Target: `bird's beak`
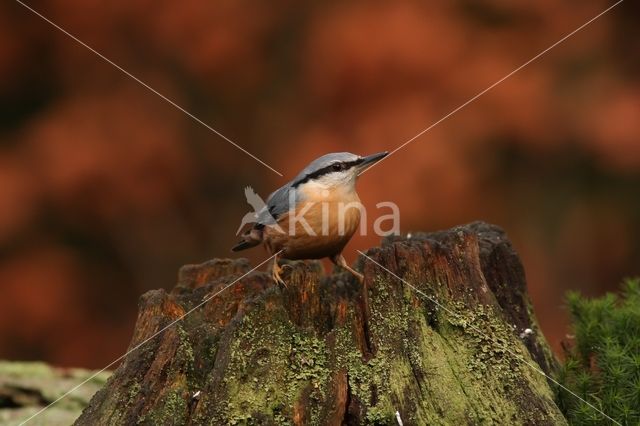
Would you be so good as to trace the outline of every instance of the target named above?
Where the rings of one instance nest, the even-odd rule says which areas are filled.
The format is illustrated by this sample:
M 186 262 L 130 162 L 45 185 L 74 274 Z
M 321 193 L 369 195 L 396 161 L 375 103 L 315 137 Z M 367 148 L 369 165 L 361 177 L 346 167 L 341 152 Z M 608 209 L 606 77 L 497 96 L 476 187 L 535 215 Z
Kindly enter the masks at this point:
M 378 153 L 364 157 L 362 162 L 361 165 L 367 165 L 372 164 L 380 160 L 388 155 L 388 151 L 385 151 Z
M 358 174 L 362 173 L 362 172 L 370 167 L 375 163 L 379 161 L 385 157 L 389 154 L 387 150 L 382 152 L 378 153 L 367 156 L 364 157 L 363 160 L 358 166 L 359 171 Z

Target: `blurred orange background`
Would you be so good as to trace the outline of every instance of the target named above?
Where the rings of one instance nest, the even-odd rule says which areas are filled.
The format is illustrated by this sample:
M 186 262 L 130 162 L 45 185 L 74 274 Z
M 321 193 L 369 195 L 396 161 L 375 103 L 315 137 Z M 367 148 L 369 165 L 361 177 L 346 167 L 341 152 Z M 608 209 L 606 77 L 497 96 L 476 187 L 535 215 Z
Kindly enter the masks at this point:
M 283 179 L 153 94 L 15 2 L 0 3 L 0 334 L 0 358 L 42 360 L 62 366 L 102 367 L 125 351 L 134 325 L 139 295 L 152 288 L 172 288 L 180 265 L 230 256 L 240 218 L 249 210 L 242 189 L 251 184 L 263 197 L 292 177 L 313 158 L 330 151 L 349 151 L 361 154 L 393 149 L 609 6 L 610 2 L 590 0 L 580 2 L 436 1 L 337 1 L 311 2 L 224 0 L 101 2 L 93 0 L 46 0 L 31 3 L 36 9 L 284 174 Z M 531 295 L 543 330 L 556 350 L 568 327 L 562 297 L 571 288 L 593 296 L 615 288 L 622 277 L 640 274 L 640 70 L 639 3 L 627 1 L 365 174 L 359 183 L 360 196 L 373 215 L 377 201 L 394 201 L 401 209 L 401 231 L 436 230 L 480 219 L 505 227 L 525 263 Z M 356 250 L 379 244 L 378 236 L 354 237 L 344 254 L 354 262 Z M 268 256 L 259 248 L 245 254 L 256 264 Z

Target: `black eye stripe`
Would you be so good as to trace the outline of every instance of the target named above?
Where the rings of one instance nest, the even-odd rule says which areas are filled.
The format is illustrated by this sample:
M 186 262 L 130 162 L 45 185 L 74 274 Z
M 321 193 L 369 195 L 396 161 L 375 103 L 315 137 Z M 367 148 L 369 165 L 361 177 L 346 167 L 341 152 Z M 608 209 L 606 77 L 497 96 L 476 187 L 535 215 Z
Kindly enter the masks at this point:
M 347 170 L 352 167 L 361 163 L 364 160 L 360 158 L 355 160 L 347 162 L 334 163 L 307 175 L 303 178 L 293 183 L 292 187 L 296 187 L 299 185 L 307 182 L 312 179 L 314 179 L 327 174 L 338 171 Z M 338 168 L 334 168 L 335 166 L 339 166 Z

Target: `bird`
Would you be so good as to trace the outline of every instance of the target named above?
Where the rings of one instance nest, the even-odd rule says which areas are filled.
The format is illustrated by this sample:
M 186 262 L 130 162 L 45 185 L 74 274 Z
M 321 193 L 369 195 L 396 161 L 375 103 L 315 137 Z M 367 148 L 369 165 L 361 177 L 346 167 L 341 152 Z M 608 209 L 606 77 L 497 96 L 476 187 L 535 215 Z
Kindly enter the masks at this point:
M 244 233 L 238 243 L 231 250 L 235 252 L 254 247 L 262 243 L 273 258 L 271 274 L 274 281 L 279 284 L 286 285 L 281 276 L 283 268 L 278 263 L 278 258 L 296 260 L 329 258 L 333 263 L 347 270 L 363 283 L 363 275 L 349 266 L 341 253 L 357 229 L 360 223 L 362 205 L 356 191 L 356 180 L 361 173 L 388 155 L 387 151 L 365 156 L 361 156 L 347 152 L 328 153 L 314 160 L 289 182 L 275 191 L 267 198 L 266 205 L 257 212 L 253 226 Z

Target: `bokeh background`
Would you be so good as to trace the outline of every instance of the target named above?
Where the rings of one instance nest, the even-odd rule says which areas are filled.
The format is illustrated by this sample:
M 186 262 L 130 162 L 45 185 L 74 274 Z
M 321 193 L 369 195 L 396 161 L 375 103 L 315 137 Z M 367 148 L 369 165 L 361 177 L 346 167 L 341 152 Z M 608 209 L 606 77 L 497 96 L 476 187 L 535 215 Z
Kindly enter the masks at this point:
M 172 288 L 180 265 L 228 256 L 240 218 L 249 210 L 242 188 L 250 184 L 263 196 L 290 179 L 309 161 L 326 152 L 348 150 L 362 155 L 396 147 L 612 4 L 601 0 L 515 2 L 502 0 L 414 1 L 409 0 L 293 2 L 289 1 L 210 0 L 102 2 L 93 0 L 44 0 L 29 4 L 283 173 L 283 179 L 180 112 L 12 0 L 0 5 L 0 358 L 42 360 L 62 366 L 102 367 L 125 351 L 135 322 L 138 296 L 151 288 Z M 640 59 L 639 4 L 629 0 L 364 175 L 359 184 L 361 197 L 374 218 L 376 201 L 390 200 L 400 205 L 403 232 L 436 230 L 479 219 L 504 226 L 523 258 L 535 308 L 545 334 L 556 349 L 568 328 L 563 296 L 571 288 L 593 296 L 615 288 L 623 276 L 640 274 Z M 345 254 L 354 262 L 356 250 L 378 244 L 378 237 L 354 237 Z M 260 248 L 246 253 L 255 264 L 267 257 Z

